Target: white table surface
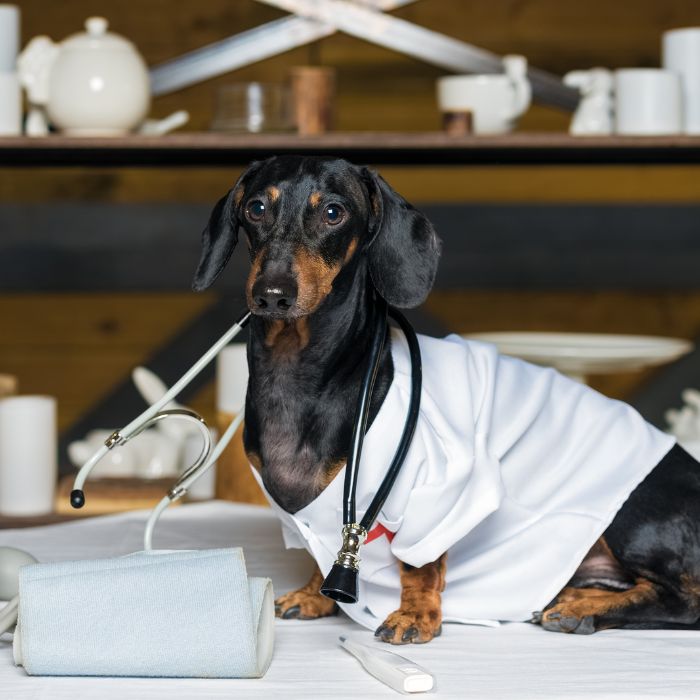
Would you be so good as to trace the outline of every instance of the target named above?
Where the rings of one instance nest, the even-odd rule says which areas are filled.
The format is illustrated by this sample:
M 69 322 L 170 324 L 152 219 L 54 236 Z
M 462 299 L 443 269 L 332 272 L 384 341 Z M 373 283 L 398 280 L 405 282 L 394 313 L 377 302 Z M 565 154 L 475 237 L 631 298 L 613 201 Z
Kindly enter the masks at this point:
M 631 698 L 700 698 L 700 632 L 668 631 L 608 631 L 589 636 L 573 636 L 549 633 L 529 624 L 510 624 L 494 629 L 445 624 L 443 635 L 429 644 L 394 648 L 434 672 L 438 686 L 429 697 L 495 699 L 504 698 Z M 323 698 L 331 700 L 400 697 L 364 672 L 357 661 L 337 646 L 338 634 L 345 634 L 369 644 L 376 644 L 370 632 L 341 616 L 317 621 L 277 621 L 274 660 L 265 678 L 254 680 L 79 678 L 29 677 L 12 663 L 11 636 L 0 636 L 0 698 L 10 700 L 90 699 L 135 698 L 139 700 L 203 698 Z M 160 548 L 196 548 L 244 546 L 250 575 L 271 576 L 277 595 L 305 582 L 313 563 L 303 551 L 284 551 L 278 522 L 268 509 L 252 506 L 217 502 L 177 507 L 166 513 L 156 531 L 153 546 Z M 31 552 L 41 561 L 123 555 L 141 548 L 145 513 L 140 512 L 21 530 L 0 530 L 0 545 L 16 546 Z

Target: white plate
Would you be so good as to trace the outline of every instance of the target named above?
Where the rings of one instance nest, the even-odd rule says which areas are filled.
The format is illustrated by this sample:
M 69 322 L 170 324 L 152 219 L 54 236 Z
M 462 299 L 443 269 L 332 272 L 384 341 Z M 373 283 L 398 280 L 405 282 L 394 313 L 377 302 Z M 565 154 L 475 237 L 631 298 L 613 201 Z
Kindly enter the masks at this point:
M 690 352 L 695 347 L 692 342 L 684 339 L 648 336 L 601 334 L 531 332 L 470 333 L 461 337 L 495 344 L 501 353 L 518 357 L 531 362 L 554 367 L 565 373 L 579 375 L 632 371 L 647 367 L 668 363 Z

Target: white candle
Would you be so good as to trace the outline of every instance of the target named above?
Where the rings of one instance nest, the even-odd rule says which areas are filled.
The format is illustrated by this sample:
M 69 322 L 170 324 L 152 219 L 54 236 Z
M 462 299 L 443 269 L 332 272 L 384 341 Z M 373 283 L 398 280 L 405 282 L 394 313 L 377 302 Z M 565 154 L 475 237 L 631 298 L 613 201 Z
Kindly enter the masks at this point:
M 15 516 L 47 514 L 53 511 L 57 474 L 56 400 L 47 396 L 17 396 L 0 400 L 0 514 Z
M 248 380 L 248 369 L 246 349 L 246 344 L 240 343 L 232 343 L 224 348 L 218 355 L 216 373 L 217 399 L 217 410 L 233 414 L 237 414 L 244 409 Z

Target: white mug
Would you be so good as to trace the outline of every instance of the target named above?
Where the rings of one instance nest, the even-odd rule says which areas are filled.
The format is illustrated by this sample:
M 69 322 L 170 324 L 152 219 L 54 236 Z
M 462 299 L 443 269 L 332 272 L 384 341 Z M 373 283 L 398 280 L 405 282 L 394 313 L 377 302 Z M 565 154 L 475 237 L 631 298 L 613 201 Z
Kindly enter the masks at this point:
M 9 72 L 0 72 L 0 136 L 15 136 L 21 134 L 22 102 L 20 85 L 17 73 Z
M 0 4 L 0 72 L 14 72 L 16 69 L 16 63 L 19 45 L 20 35 L 20 15 L 18 6 L 7 4 Z
M 662 67 L 680 74 L 684 105 L 684 132 L 690 134 L 700 134 L 700 27 L 689 27 L 668 31 L 663 34 L 662 49 Z
M 45 515 L 53 511 L 57 472 L 56 399 L 46 396 L 18 396 L 0 399 L 0 514 L 12 516 Z
M 439 107 L 442 113 L 468 112 L 472 114 L 474 132 L 478 134 L 492 134 L 507 133 L 515 127 L 516 121 L 529 107 L 531 99 L 531 88 L 527 75 L 527 61 L 523 56 L 514 56 L 503 57 L 504 74 L 488 75 L 459 75 L 443 77 L 437 82 L 437 97 Z
M 626 135 L 669 135 L 681 133 L 683 126 L 683 115 L 680 76 L 672 71 L 659 69 L 637 68 L 617 70 L 615 74 L 615 133 Z

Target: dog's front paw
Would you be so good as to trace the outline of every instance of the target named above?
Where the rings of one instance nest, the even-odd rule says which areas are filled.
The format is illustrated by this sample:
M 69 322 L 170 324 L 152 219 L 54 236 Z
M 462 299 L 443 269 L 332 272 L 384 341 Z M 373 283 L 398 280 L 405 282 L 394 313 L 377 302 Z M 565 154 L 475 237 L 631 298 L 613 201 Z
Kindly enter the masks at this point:
M 281 596 L 275 600 L 275 610 L 276 616 L 286 619 L 298 619 L 309 620 L 334 615 L 338 610 L 337 604 L 331 599 L 324 596 L 319 592 L 310 590 L 306 587 Z
M 408 609 L 400 609 L 390 614 L 374 633 L 380 640 L 393 644 L 425 643 L 441 634 L 441 616 L 440 609 L 431 607 L 420 610 Z
M 538 622 L 543 628 L 549 631 L 566 633 L 583 634 L 591 634 L 595 632 L 595 623 L 593 615 L 583 613 L 570 604 L 566 602 L 557 604 L 550 608 L 536 615 L 537 619 L 533 618 L 533 622 Z

